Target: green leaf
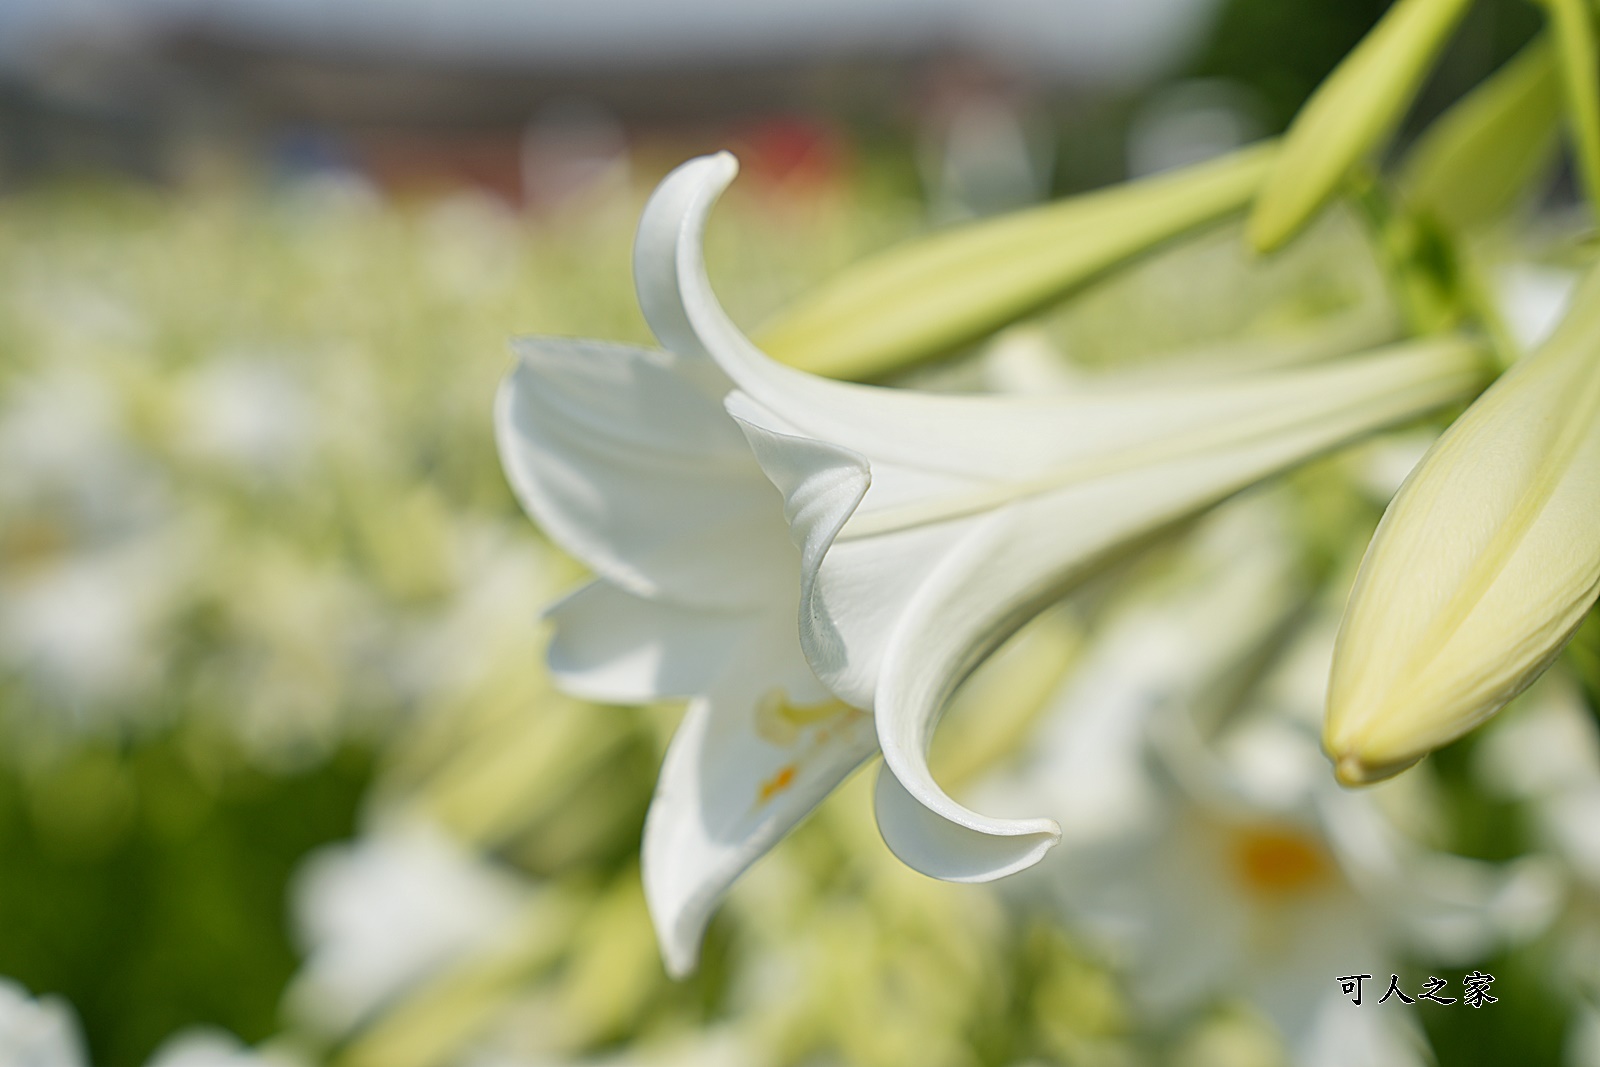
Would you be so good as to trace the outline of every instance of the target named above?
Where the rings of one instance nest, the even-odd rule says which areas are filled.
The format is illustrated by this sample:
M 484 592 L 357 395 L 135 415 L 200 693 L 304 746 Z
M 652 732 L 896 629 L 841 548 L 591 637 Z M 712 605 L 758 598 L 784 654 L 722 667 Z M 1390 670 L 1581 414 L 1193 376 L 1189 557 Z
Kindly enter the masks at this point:
M 954 228 L 865 259 L 777 316 L 756 338 L 769 355 L 814 373 L 856 379 L 879 377 L 971 343 L 1060 299 L 1112 269 L 1243 208 L 1254 195 L 1274 152 L 1268 144 L 1249 147 L 1222 159 L 993 219 Z
M 1552 162 L 1561 110 L 1561 83 L 1553 50 L 1545 39 L 1537 38 L 1429 126 L 1402 165 L 1402 188 L 1411 207 L 1452 230 L 1471 229 L 1503 217 L 1530 183 Z
M 1545 0 L 1556 41 L 1563 88 L 1565 92 L 1569 130 L 1580 178 L 1592 206 L 1600 209 L 1600 72 L 1597 68 L 1597 48 L 1593 18 L 1587 0 Z
M 1248 239 L 1259 251 L 1270 251 L 1282 246 L 1303 228 L 1334 195 L 1345 178 L 1375 150 L 1387 142 L 1447 39 L 1466 11 L 1471 0 L 1399 0 L 1320 86 L 1292 122 L 1282 149 L 1256 203 L 1248 225 Z

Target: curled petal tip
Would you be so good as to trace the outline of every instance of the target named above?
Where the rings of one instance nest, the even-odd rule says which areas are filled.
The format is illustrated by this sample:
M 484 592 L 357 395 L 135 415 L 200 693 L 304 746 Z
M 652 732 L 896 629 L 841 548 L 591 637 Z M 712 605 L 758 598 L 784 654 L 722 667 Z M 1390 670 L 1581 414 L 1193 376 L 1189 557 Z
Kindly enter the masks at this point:
M 964 883 L 980 883 L 998 880 L 1036 865 L 1061 839 L 1060 825 L 1049 819 L 1010 820 L 985 818 L 956 805 L 941 793 L 919 795 L 910 791 L 886 763 L 880 770 L 875 791 L 875 807 L 881 837 L 897 858 L 916 871 L 940 880 Z

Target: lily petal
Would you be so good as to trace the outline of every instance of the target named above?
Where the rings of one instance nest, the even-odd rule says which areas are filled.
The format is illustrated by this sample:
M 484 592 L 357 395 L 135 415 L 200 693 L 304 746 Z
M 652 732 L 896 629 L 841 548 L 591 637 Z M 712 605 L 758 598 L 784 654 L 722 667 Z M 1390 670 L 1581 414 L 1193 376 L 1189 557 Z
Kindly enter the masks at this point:
M 878 749 L 870 715 L 831 698 L 816 682 L 789 634 L 792 658 L 784 662 L 782 641 L 756 634 L 706 695 L 693 701 L 669 747 L 645 827 L 642 865 L 646 896 L 667 968 L 676 977 L 694 969 L 703 932 L 716 906 L 737 877 L 806 817 L 827 795 Z M 773 679 L 787 679 L 781 687 L 773 687 Z
M 748 632 L 749 612 L 716 612 L 640 597 L 602 578 L 586 584 L 548 608 L 544 616 L 556 625 L 548 655 L 550 670 L 565 691 L 584 699 L 617 704 L 633 704 L 687 696 L 706 690 L 725 669 L 732 653 Z
M 928 876 L 959 883 L 982 883 L 1002 878 L 1034 866 L 1061 838 L 1061 827 L 1052 819 L 1000 819 L 983 816 L 954 802 L 926 776 L 913 787 L 907 786 L 886 764 L 877 775 L 874 798 L 876 819 L 885 844 L 904 864 Z
M 522 338 L 514 343 L 520 362 L 502 385 L 496 404 L 496 434 L 507 477 L 523 506 L 558 544 L 617 585 L 640 595 L 717 608 L 750 607 L 787 592 L 773 578 L 791 572 L 793 561 L 769 485 L 721 405 L 727 385 L 713 365 L 668 352 L 560 338 Z

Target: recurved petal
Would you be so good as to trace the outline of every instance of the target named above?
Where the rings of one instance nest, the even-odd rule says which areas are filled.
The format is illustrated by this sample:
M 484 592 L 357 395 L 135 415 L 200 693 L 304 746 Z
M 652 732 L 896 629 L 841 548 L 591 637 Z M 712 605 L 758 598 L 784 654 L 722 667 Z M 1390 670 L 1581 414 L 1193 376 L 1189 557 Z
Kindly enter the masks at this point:
M 884 842 L 905 865 L 931 877 L 959 883 L 989 882 L 1024 870 L 1038 862 L 1062 838 L 1059 824 L 1048 818 L 1013 820 L 983 816 L 953 801 L 928 777 L 920 777 L 909 787 L 886 765 L 880 769 L 875 786 L 875 815 Z
M 668 750 L 645 827 L 643 869 L 646 896 L 668 970 L 677 977 L 694 970 L 705 927 L 723 896 L 738 877 L 810 813 L 833 789 L 878 749 L 870 715 L 830 698 L 810 673 L 794 641 L 792 628 L 750 642 L 705 696 L 693 701 Z
M 687 696 L 706 690 L 725 670 L 761 614 L 748 611 L 699 609 L 639 596 L 600 578 L 585 585 L 548 608 L 545 615 L 556 627 L 548 652 L 550 670 L 565 691 L 588 700 L 626 704 Z M 791 617 L 786 602 L 767 610 L 786 621 Z
M 744 335 L 719 305 L 706 274 L 702 238 L 711 207 L 738 171 L 732 155 L 721 153 L 684 163 L 664 179 L 645 209 L 636 246 L 636 267 L 641 303 L 659 339 L 674 350 L 708 354 L 754 401 L 785 419 L 787 431 L 807 435 L 878 458 L 903 458 L 908 464 L 986 473 L 1035 463 L 1036 450 L 1027 445 L 1062 440 L 1060 404 L 1013 399 L 996 407 L 985 398 L 937 396 L 822 379 L 772 361 Z
M 664 597 L 685 604 L 724 608 L 754 605 L 786 589 L 795 564 L 776 498 L 734 423 L 724 414 L 714 368 L 692 357 L 590 341 L 526 337 L 514 343 L 520 360 L 502 385 L 496 404 L 496 436 L 507 477 L 524 507 L 557 543 L 611 581 L 641 596 Z
M 903 494 L 879 473 L 887 463 L 927 480 L 949 479 L 951 484 L 1034 479 L 1103 463 L 1108 454 L 1130 463 L 1167 442 L 1244 428 L 1255 432 L 1266 421 L 1289 427 L 1372 392 L 1371 383 L 1383 375 L 1359 360 L 1196 384 L 1093 382 L 1066 395 L 1014 396 L 934 394 L 828 380 L 774 362 L 745 337 L 716 301 L 703 262 L 703 232 L 711 208 L 737 171 L 736 162 L 726 153 L 689 161 L 667 176 L 646 208 L 637 254 L 652 265 L 649 275 L 640 267 L 641 300 L 655 308 L 663 341 L 678 349 L 708 353 L 765 416 L 749 420 L 782 434 L 815 438 L 870 459 L 875 487 L 864 507 L 897 503 Z M 1408 390 L 1438 385 L 1442 348 L 1455 350 L 1456 393 L 1476 379 L 1472 355 L 1460 341 L 1447 340 L 1397 347 L 1366 357 L 1389 368 L 1400 404 L 1415 407 Z
M 911 598 L 896 626 L 882 662 L 874 711 L 886 763 L 875 796 L 880 831 L 891 850 L 910 866 L 934 877 L 969 882 L 993 880 L 1034 865 L 1061 837 L 1060 827 L 1051 819 L 998 819 L 978 814 L 952 800 L 934 780 L 926 760 L 937 718 L 961 681 L 1028 616 L 1017 597 L 1047 602 L 1048 589 L 1040 589 L 1029 558 L 1015 553 L 1019 529 L 1010 515 L 996 514 L 974 524 Z

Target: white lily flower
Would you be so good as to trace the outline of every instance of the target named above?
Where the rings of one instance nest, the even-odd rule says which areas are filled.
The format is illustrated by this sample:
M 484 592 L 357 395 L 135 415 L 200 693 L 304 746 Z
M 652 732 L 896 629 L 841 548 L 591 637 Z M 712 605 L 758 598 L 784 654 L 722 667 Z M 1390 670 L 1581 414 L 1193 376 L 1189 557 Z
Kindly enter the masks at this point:
M 730 882 L 881 744 L 890 773 L 880 776 L 876 807 L 885 841 L 911 867 L 950 881 L 986 881 L 1034 864 L 1060 836 L 1051 819 L 992 820 L 954 803 L 929 776 L 924 751 L 944 701 L 970 670 L 1032 614 L 1112 555 L 1261 479 L 1371 430 L 1418 415 L 1469 390 L 1479 377 L 1475 350 L 1453 339 L 1408 346 L 1334 363 L 1207 384 L 1114 386 L 1049 397 L 980 397 L 919 394 L 821 379 L 769 361 L 730 321 L 712 294 L 701 253 L 708 210 L 738 169 L 727 153 L 686 163 L 662 182 L 642 217 L 634 262 L 641 306 L 665 353 L 578 341 L 525 340 L 497 408 L 500 447 L 510 480 L 533 517 L 601 577 L 554 608 L 552 667 L 569 690 L 598 699 L 632 702 L 682 694 L 696 697 L 667 757 L 645 835 L 645 885 L 670 968 L 686 971 L 709 913 Z
M 1342 974 L 1385 972 L 1406 947 L 1440 958 L 1475 961 L 1507 939 L 1531 935 L 1549 915 L 1555 893 L 1542 864 L 1490 865 L 1430 850 L 1403 834 L 1374 794 L 1344 792 L 1326 778 L 1315 733 L 1334 627 L 1311 624 L 1244 707 L 1218 706 L 1207 695 L 1231 688 L 1230 681 L 1290 624 L 1298 607 L 1288 540 L 1246 508 L 1218 519 L 1175 594 L 1127 607 L 1109 622 L 1063 689 L 1026 766 L 1008 788 L 1071 815 L 1065 830 L 1075 859 L 1048 886 L 1068 918 L 1120 963 L 1144 1019 L 1176 1019 L 1228 996 L 1247 1000 L 1276 1026 L 1296 1067 L 1361 1064 L 1385 1067 L 1432 1062 L 1411 1016 L 1353 1009 L 1335 979 Z

